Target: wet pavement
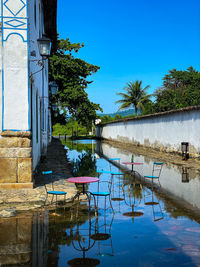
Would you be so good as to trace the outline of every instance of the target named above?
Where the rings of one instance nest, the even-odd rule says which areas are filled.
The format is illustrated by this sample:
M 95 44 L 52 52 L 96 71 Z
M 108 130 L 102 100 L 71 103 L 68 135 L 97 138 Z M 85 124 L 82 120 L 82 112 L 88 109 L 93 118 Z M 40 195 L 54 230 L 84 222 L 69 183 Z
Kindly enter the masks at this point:
M 51 181 L 46 179 L 42 174 L 42 171 L 46 171 L 53 170 L 52 181 L 54 186 L 56 190 L 67 191 L 66 200 L 68 203 L 77 191 L 75 185 L 70 183 L 65 180 L 72 176 L 71 171 L 71 166 L 67 159 L 66 154 L 67 152 L 59 140 L 54 139 L 50 145 L 46 156 L 40 163 L 37 169 L 37 173 L 35 175 L 35 184 L 34 189 L 12 189 L 6 190 L 4 189 L 0 191 L 0 217 L 6 217 L 15 216 L 18 212 L 36 209 L 43 207 L 46 199 L 46 193 L 44 183 L 47 184 L 47 188 L 51 190 Z M 48 202 L 45 204 L 50 204 L 51 198 L 48 198 Z

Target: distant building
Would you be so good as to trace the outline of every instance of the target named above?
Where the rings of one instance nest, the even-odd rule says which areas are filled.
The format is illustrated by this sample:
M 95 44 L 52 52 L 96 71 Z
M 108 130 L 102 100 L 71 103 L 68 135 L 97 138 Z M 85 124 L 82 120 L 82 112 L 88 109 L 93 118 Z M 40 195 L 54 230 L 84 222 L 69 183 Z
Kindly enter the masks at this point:
M 57 0 L 1 0 L 1 34 L 0 39 L 1 43 L 0 52 L 0 69 L 1 73 L 0 78 L 0 188 L 31 188 L 33 185 L 33 173 L 43 153 L 45 154 L 48 144 L 51 138 L 51 125 L 49 103 L 49 89 L 48 66 L 48 60 L 42 60 L 39 51 L 37 41 L 45 35 L 51 39 L 53 44 L 53 50 L 56 46 L 56 39 L 57 35 L 56 26 Z

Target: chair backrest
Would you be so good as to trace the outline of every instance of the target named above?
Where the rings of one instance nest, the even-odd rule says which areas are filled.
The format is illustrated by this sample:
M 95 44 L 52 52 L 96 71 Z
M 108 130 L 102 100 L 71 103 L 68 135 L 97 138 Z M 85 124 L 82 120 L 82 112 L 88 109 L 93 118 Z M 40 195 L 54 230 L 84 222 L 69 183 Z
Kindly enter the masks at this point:
M 160 178 L 161 170 L 162 172 L 163 162 L 154 162 L 153 165 L 152 176 L 158 176 L 156 177 Z
M 49 181 L 51 182 L 52 189 L 54 190 L 53 184 L 52 177 L 53 172 L 51 170 L 49 171 L 42 171 L 42 173 L 48 180 Z M 47 193 L 48 191 L 46 184 L 46 181 L 44 181 L 44 186 Z
M 109 193 L 111 193 L 112 183 L 112 179 L 111 181 L 107 181 L 106 180 L 102 181 L 98 181 L 97 188 L 98 186 L 98 192 L 103 190 L 101 189 L 103 188 L 106 192 L 108 190 Z

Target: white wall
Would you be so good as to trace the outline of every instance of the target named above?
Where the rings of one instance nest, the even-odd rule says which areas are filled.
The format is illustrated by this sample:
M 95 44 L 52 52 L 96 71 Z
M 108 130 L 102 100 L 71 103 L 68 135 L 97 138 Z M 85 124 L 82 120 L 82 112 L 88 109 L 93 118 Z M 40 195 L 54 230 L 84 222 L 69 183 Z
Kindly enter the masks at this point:
M 1 21 L 2 27 L 2 51 L 1 49 L 2 61 L 1 67 L 2 69 L 2 83 L 1 81 L 2 90 L 1 95 L 3 103 L 2 107 L 1 122 L 0 122 L 3 126 L 3 130 L 25 131 L 30 130 L 30 124 L 28 119 L 29 109 L 29 104 L 28 97 L 29 93 L 28 86 L 28 32 L 27 7 L 26 5 L 27 1 L 22 2 L 20 1 L 3 1 L 1 13 L 2 13 Z
M 32 146 L 33 168 L 34 170 L 40 158 L 41 153 L 45 153 L 48 143 L 49 138 L 48 129 L 49 106 L 48 95 L 48 60 L 44 61 L 44 69 L 41 71 L 42 67 L 37 61 L 42 59 L 39 54 L 37 39 L 42 37 L 44 33 L 44 22 L 42 6 L 42 0 L 11 0 L 9 1 L 2 1 L 1 10 L 2 17 L 1 18 L 2 30 L 0 52 L 0 70 L 2 74 L 0 78 L 0 131 L 4 130 L 19 131 L 32 131 Z
M 101 127 L 96 127 L 96 136 L 104 138 L 123 142 L 139 144 L 144 146 L 156 148 L 167 151 L 176 151 L 174 152 L 180 151 L 181 146 L 181 142 L 189 142 L 189 151 L 197 156 L 200 152 L 200 110 L 193 109 L 195 110 L 190 110 L 179 112 L 149 117 L 124 121 L 113 123 L 109 123 Z

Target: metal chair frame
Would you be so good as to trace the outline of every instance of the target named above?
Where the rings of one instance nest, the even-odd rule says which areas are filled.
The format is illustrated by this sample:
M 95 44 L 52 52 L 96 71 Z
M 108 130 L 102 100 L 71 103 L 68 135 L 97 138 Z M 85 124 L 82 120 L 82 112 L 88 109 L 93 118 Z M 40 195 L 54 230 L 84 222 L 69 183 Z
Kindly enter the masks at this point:
M 144 204 L 148 206 L 151 206 L 152 208 L 153 218 L 155 223 L 156 222 L 162 220 L 164 217 L 162 209 L 159 201 L 157 197 L 155 200 L 155 193 L 153 189 L 153 188 L 149 189 L 145 189 L 144 192 Z M 159 215 L 156 214 L 160 213 L 159 214 Z M 158 207 L 157 209 L 155 208 Z M 159 211 L 156 211 L 157 210 Z
M 47 187 L 46 183 L 44 183 L 44 185 L 46 192 L 47 196 L 46 197 L 45 204 L 43 205 L 45 205 L 48 198 L 48 195 L 52 195 L 51 204 L 53 203 L 54 196 L 56 196 L 56 208 L 57 206 L 57 197 L 60 196 L 64 196 L 64 204 L 66 201 L 66 196 L 67 192 L 65 191 L 58 191 L 54 189 L 54 187 L 52 179 L 52 173 L 54 172 L 50 171 L 43 171 L 42 174 L 45 175 L 50 175 L 51 183 L 52 190 L 49 190 Z
M 109 197 L 110 206 L 113 212 L 114 212 L 112 205 L 110 196 L 111 194 L 112 180 L 111 178 L 111 181 L 98 181 L 98 187 L 96 192 L 91 192 L 89 193 L 93 196 L 94 200 L 95 214 L 96 216 L 98 212 L 98 207 L 99 197 L 105 197 L 104 210 L 105 211 L 110 207 L 106 208 L 106 197 Z M 108 191 L 100 191 L 100 184 L 102 183 L 107 183 L 108 187 Z M 97 196 L 97 201 L 96 199 Z
M 163 162 L 154 162 L 153 164 L 152 175 L 144 175 L 144 178 L 151 179 L 152 179 L 152 183 L 153 185 L 153 180 L 158 179 L 159 184 L 160 184 L 159 180 L 161 173 L 163 165 Z

